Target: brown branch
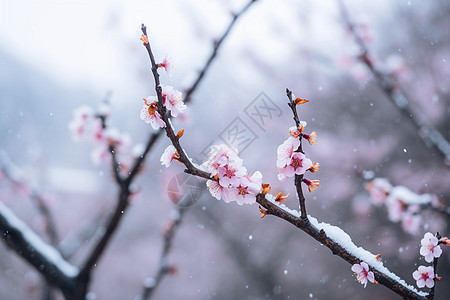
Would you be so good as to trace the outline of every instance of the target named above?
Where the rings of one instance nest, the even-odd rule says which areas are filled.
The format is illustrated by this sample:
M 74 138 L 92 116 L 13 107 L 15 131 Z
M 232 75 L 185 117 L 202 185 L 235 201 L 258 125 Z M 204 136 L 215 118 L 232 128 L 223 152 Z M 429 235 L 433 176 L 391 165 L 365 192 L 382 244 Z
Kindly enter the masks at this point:
M 299 201 L 299 205 L 301 212 L 301 217 L 307 221 L 306 200 L 303 193 L 302 186 L 302 181 L 304 176 L 302 173 L 301 175 L 295 174 L 294 180 L 294 184 L 296 188 L 297 194 Z M 286 94 L 289 100 L 288 105 L 291 109 L 293 113 L 293 118 L 296 124 L 297 129 L 298 128 L 300 124 L 300 120 L 298 116 L 297 107 L 296 103 L 294 101 L 292 93 L 287 87 L 286 89 Z M 302 135 L 299 135 L 299 139 L 300 143 L 298 149 L 295 151 L 299 152 L 304 153 L 302 147 Z
M 76 282 L 75 278 L 78 274 L 78 269 L 63 259 L 57 250 L 43 241 L 24 223 L 18 218 L 0 201 L 0 231 L 3 241 L 13 250 L 21 256 L 30 264 L 38 270 L 40 274 L 44 277 L 49 284 L 59 287 L 63 292 L 66 295 L 76 288 Z
M 405 298 L 412 299 L 426 299 L 426 293 L 417 292 L 414 288 L 406 286 L 400 282 L 400 278 L 392 273 L 379 262 L 376 261 L 375 255 L 364 249 L 364 257 L 360 257 L 353 253 L 351 253 L 336 241 L 329 237 L 324 229 L 319 229 L 312 225 L 308 217 L 296 216 L 289 213 L 275 204 L 267 200 L 263 194 L 258 194 L 255 200 L 267 210 L 267 214 L 273 215 L 283 219 L 289 222 L 332 250 L 333 254 L 337 255 L 352 264 L 359 263 L 363 261 L 371 265 L 377 281 L 391 290 Z M 165 131 L 180 156 L 179 161 L 183 163 L 187 169 L 186 172 L 210 180 L 211 176 L 209 173 L 199 169 L 191 163 L 180 144 L 178 139 L 174 133 L 172 126 L 165 113 L 165 109 L 160 102 L 158 109 L 163 119 L 166 123 Z M 157 73 L 156 64 L 151 68 L 154 70 L 155 88 L 159 98 L 162 98 L 161 90 L 159 84 L 159 76 Z M 148 51 L 151 61 L 154 62 L 153 54 L 150 47 L 146 47 Z M 374 261 L 367 261 L 367 255 L 381 265 L 374 266 Z M 355 248 L 358 247 L 352 243 Z M 339 230 L 345 234 L 340 228 Z
M 168 230 L 164 233 L 163 238 L 163 246 L 161 255 L 159 261 L 158 270 L 157 268 L 156 274 L 151 282 L 145 286 L 139 299 L 145 300 L 150 299 L 154 292 L 161 282 L 163 278 L 167 275 L 171 273 L 171 267 L 168 262 L 168 258 L 176 231 L 179 227 L 183 217 L 186 210 L 179 206 L 176 211 L 176 216 L 169 226 Z
M 214 60 L 217 54 L 219 49 L 223 42 L 229 34 L 235 23 L 239 18 L 241 16 L 246 12 L 251 5 L 258 0 L 252 0 L 244 6 L 238 13 L 234 14 L 231 21 L 223 34 L 218 40 L 213 43 L 213 50 L 208 59 L 206 63 L 200 72 L 197 78 L 189 89 L 187 89 L 185 96 L 185 103 L 190 102 L 192 94 L 193 94 L 209 69 L 213 60 Z
M 342 18 L 348 29 L 352 34 L 356 43 L 359 47 L 361 52 L 360 57 L 361 62 L 365 64 L 373 75 L 379 87 L 405 118 L 409 120 L 412 125 L 416 128 L 418 134 L 427 147 L 433 146 L 446 161 L 446 163 L 450 164 L 450 143 L 439 130 L 432 126 L 424 123 L 421 119 L 416 116 L 420 114 L 415 113 L 410 106 L 411 101 L 405 93 L 398 87 L 398 83 L 394 82 L 387 75 L 382 72 L 375 66 L 370 58 L 369 50 L 365 43 L 356 31 L 354 22 L 352 23 L 347 10 L 342 0 L 338 0 L 340 10 Z

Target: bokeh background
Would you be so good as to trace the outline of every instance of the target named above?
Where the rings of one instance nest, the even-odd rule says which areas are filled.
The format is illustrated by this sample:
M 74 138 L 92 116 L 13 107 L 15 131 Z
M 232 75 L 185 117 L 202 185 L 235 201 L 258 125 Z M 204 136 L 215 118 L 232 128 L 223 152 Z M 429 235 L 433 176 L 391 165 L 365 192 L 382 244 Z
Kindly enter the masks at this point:
M 202 151 L 212 142 L 220 142 L 223 133 L 238 116 L 257 137 L 241 153 L 245 166 L 251 171 L 260 170 L 275 192 L 291 193 L 286 205 L 296 209 L 295 189 L 291 181 L 279 182 L 276 177 L 276 149 L 288 136 L 287 130 L 293 123 L 284 90 L 289 87 L 298 96 L 312 101 L 300 108 L 300 118 L 308 122 L 306 131 L 315 130 L 319 134 L 318 145 L 304 146 L 307 156 L 320 163 L 321 171 L 308 177 L 321 180 L 320 189 L 307 196 L 308 212 L 320 220 L 340 226 L 352 236 L 354 242 L 375 253 L 381 253 L 386 266 L 413 285 L 412 273 L 423 261 L 419 256 L 420 239 L 426 231 L 438 231 L 448 236 L 448 218 L 429 210 L 422 211 L 423 222 L 416 235 L 405 232 L 400 224 L 390 222 L 385 208 L 373 206 L 364 187 L 364 174 L 387 178 L 395 185 L 403 185 L 418 193 L 433 193 L 445 201 L 450 195 L 448 166 L 437 152 L 424 144 L 413 127 L 380 90 L 370 73 L 357 59 L 359 49 L 343 23 L 336 1 L 281 1 L 259 0 L 242 16 L 221 48 L 206 77 L 193 96 L 186 118 L 174 121 L 176 129 L 185 128 L 183 143 L 191 157 L 202 157 Z M 143 98 L 154 94 L 148 56 L 139 39 L 141 22 L 148 26 L 150 40 L 157 59 L 171 56 L 176 66 L 170 77 L 161 71 L 161 81 L 180 90 L 189 88 L 232 17 L 248 1 L 10 1 L 0 0 L 0 146 L 23 172 L 25 179 L 43 194 L 56 220 L 59 234 L 66 243 L 76 241 L 76 235 L 92 230 L 70 261 L 75 264 L 81 263 L 114 206 L 117 191 L 109 164 L 94 165 L 91 158 L 92 145 L 74 142 L 68 128 L 74 109 L 82 105 L 97 107 L 107 97 L 111 106 L 110 125 L 131 135 L 134 144 L 144 143 L 152 129 L 138 118 Z M 257 205 L 240 206 L 215 200 L 204 190 L 187 210 L 175 238 L 169 260 L 178 272 L 164 279 L 153 295 L 158 299 L 397 299 L 396 295 L 382 286 L 369 285 L 365 289 L 355 281 L 349 265 L 305 234 L 281 220 L 269 216 L 261 220 Z M 438 128 L 450 140 L 450 65 L 450 5 L 448 1 L 345 1 L 351 18 L 360 26 L 375 63 L 382 70 L 396 75 L 417 117 Z M 132 299 L 140 293 L 145 279 L 154 276 L 161 251 L 163 227 L 172 219 L 176 207 L 168 197 L 168 184 L 184 169 L 177 164 L 167 168 L 160 165 L 159 157 L 169 141 L 162 137 L 148 158 L 143 171 L 133 187 L 138 192 L 123 219 L 120 227 L 99 263 L 92 280 L 92 297 L 96 299 Z M 0 247 L 0 299 L 41 299 L 43 282 L 36 272 L 2 243 Z M 0 199 L 45 239 L 45 220 L 25 193 L 0 176 Z M 263 93 L 279 110 L 261 128 L 245 111 Z M 437 299 L 445 299 L 449 291 L 450 270 L 448 249 L 444 249 L 438 272 L 444 279 L 436 288 Z

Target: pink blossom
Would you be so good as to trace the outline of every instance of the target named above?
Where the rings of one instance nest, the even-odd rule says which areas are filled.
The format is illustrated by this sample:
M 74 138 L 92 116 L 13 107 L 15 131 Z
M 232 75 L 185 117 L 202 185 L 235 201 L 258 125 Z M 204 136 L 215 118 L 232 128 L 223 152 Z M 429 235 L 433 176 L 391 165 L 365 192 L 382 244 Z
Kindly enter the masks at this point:
M 300 152 L 295 152 L 292 156 L 290 162 L 286 165 L 285 169 L 285 176 L 290 177 L 294 176 L 295 174 L 299 175 L 304 174 L 306 170 L 310 168 L 312 164 L 312 162 L 310 159 L 306 158 L 304 154 Z
M 168 76 L 172 75 L 170 74 L 171 72 L 169 71 L 173 70 L 173 62 L 171 58 L 167 58 L 167 56 L 166 56 L 161 63 L 158 64 L 158 67 L 160 67 L 164 68 Z
M 228 198 L 228 189 L 222 186 L 216 181 L 212 180 L 208 180 L 206 183 L 208 189 L 211 195 L 217 199 L 217 200 L 221 200 L 222 199 L 227 203 L 231 202 L 231 199 Z
M 81 139 L 83 137 L 90 122 L 95 116 L 94 110 L 90 107 L 86 106 L 81 106 L 73 111 L 73 117 L 72 121 L 68 125 L 74 139 L 77 140 Z
M 429 263 L 433 261 L 434 258 L 438 258 L 442 254 L 442 250 L 438 244 L 438 240 L 432 233 L 428 232 L 424 235 L 424 237 L 421 241 L 421 243 L 420 254 L 425 257 L 425 261 L 429 262 Z
M 239 185 L 240 179 L 241 177 L 245 175 L 247 171 L 245 167 L 241 166 L 236 166 L 229 164 L 227 164 L 227 165 L 219 167 L 218 170 L 218 174 L 219 184 L 223 186 L 224 187 L 235 186 Z
M 299 139 L 292 137 L 290 137 L 282 143 L 277 149 L 277 167 L 280 168 L 284 168 L 291 160 L 292 154 L 293 156 L 294 151 L 296 151 L 300 144 L 300 143 Z
M 166 123 L 162 120 L 161 116 L 157 110 L 156 105 L 156 101 L 154 101 L 149 104 L 147 103 L 153 100 L 157 97 L 149 97 L 148 99 L 144 99 L 145 104 L 144 104 L 140 114 L 140 118 L 147 123 L 150 123 L 153 129 L 157 130 L 155 129 L 166 127 Z
M 164 151 L 160 159 L 162 165 L 165 165 L 166 167 L 170 167 L 169 166 L 173 160 L 179 158 L 178 152 L 177 151 L 173 145 L 169 145 Z
M 252 204 L 256 202 L 256 195 L 260 192 L 261 188 L 262 179 L 262 175 L 258 170 L 251 176 L 245 175 L 240 178 L 239 184 L 234 187 L 230 188 L 228 196 L 234 198 L 239 205 L 248 204 Z
M 366 287 L 368 281 L 375 283 L 374 273 L 371 271 L 369 271 L 369 267 L 367 263 L 363 262 L 359 263 L 361 264 L 354 264 L 351 269 L 351 270 L 357 274 L 357 280 Z
M 402 226 L 404 230 L 410 234 L 415 235 L 419 233 L 420 226 L 421 222 L 421 216 L 417 214 L 414 214 L 409 211 L 408 211 L 403 214 L 402 221 Z
M 167 109 L 171 111 L 171 116 L 176 117 L 180 114 L 182 114 L 187 107 L 183 102 L 182 96 L 181 92 L 176 90 L 171 86 L 162 86 L 162 89 L 163 103 Z
M 387 198 L 386 202 L 386 206 L 388 210 L 388 214 L 389 218 L 392 222 L 399 222 L 401 219 L 406 207 L 403 201 L 399 198 L 394 195 L 390 194 Z
M 432 266 L 428 266 L 428 267 L 421 265 L 420 267 L 419 265 L 418 270 L 417 270 L 413 272 L 413 277 L 416 281 L 417 286 L 420 288 L 427 286 L 428 288 L 432 288 L 434 285 L 434 279 L 435 275 L 434 274 L 434 270 Z
M 376 205 L 380 205 L 385 202 L 386 197 L 390 192 L 392 188 L 392 186 L 388 180 L 384 178 L 376 178 L 366 185 L 366 188 L 370 194 L 372 202 Z
M 237 150 L 223 144 L 219 145 L 212 145 L 208 158 L 201 166 L 204 169 L 211 173 L 211 177 L 217 175 L 219 167 L 224 167 L 225 165 L 229 165 L 233 166 L 238 167 L 242 166 L 242 159 L 237 156 Z

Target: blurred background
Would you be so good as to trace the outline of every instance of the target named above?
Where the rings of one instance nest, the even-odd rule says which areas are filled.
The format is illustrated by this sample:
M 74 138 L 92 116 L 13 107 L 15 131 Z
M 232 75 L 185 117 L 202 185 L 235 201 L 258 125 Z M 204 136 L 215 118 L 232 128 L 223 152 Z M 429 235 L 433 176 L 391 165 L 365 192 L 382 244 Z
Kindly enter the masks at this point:
M 223 143 L 232 128 L 242 123 L 250 134 L 240 153 L 248 170 L 261 171 L 274 192 L 291 193 L 285 204 L 294 209 L 298 206 L 292 181 L 279 182 L 276 177 L 276 149 L 288 136 L 288 128 L 294 125 L 285 93 L 287 87 L 299 97 L 309 99 L 310 103 L 300 106 L 299 117 L 308 123 L 305 132 L 317 131 L 318 145 L 304 145 L 305 154 L 321 166 L 320 172 L 307 176 L 321 181 L 318 191 L 306 195 L 308 213 L 322 221 L 337 225 L 349 233 L 355 243 L 375 253 L 380 253 L 386 266 L 414 286 L 412 272 L 425 261 L 419 257 L 420 240 L 427 231 L 438 231 L 448 237 L 448 216 L 429 210 L 420 211 L 421 224 L 412 234 L 389 220 L 386 208 L 373 205 L 365 188 L 365 179 L 384 176 L 394 185 L 403 185 L 418 193 L 432 193 L 445 201 L 450 195 L 449 168 L 437 151 L 427 147 L 411 124 L 386 97 L 366 67 L 358 61 L 359 48 L 343 22 L 336 1 L 281 1 L 259 0 L 239 19 L 194 95 L 186 116 L 174 121 L 174 127 L 186 129 L 182 141 L 187 153 L 201 162 L 210 143 Z M 59 236 L 70 244 L 80 235 L 79 249 L 69 260 L 76 265 L 81 263 L 95 240 L 95 233 L 82 235 L 100 229 L 114 208 L 117 192 L 109 163 L 96 164 L 91 160 L 92 144 L 74 141 L 68 128 L 74 109 L 82 105 L 97 107 L 107 98 L 111 106 L 110 125 L 131 136 L 133 145 L 145 142 L 152 129 L 138 118 L 143 98 L 155 94 L 148 56 L 139 38 L 141 23 L 147 25 L 151 45 L 158 61 L 167 56 L 173 59 L 175 67 L 170 77 L 161 71 L 161 81 L 182 91 L 190 87 L 213 49 L 213 41 L 221 36 L 232 18 L 248 1 L 49 1 L 0 1 L 0 146 L 21 170 L 26 182 L 41 192 L 55 219 Z M 285 221 L 268 216 L 261 220 L 257 205 L 226 204 L 211 197 L 200 180 L 202 188 L 189 207 L 176 234 L 169 260 L 178 272 L 164 279 L 153 295 L 156 299 L 397 299 L 396 295 L 382 286 L 368 285 L 366 289 L 354 280 L 350 265 Z M 418 119 L 439 129 L 450 140 L 450 1 L 385 1 L 373 2 L 345 1 L 351 19 L 358 24 L 375 65 L 397 79 Z M 184 193 L 181 165 L 161 166 L 159 158 L 169 141 L 162 137 L 148 157 L 143 171 L 133 186 L 137 193 L 110 245 L 103 255 L 93 276 L 91 290 L 93 299 L 132 299 L 139 294 L 145 281 L 156 272 L 163 241 L 162 232 L 178 207 L 172 203 L 174 178 Z M 38 273 L 2 243 L 0 247 L 0 299 L 41 299 L 43 283 Z M 0 175 L 0 199 L 45 240 L 45 220 L 24 191 Z M 450 290 L 449 249 L 444 249 L 437 271 L 444 279 L 436 288 L 436 299 L 445 299 Z M 266 117 L 254 115 L 256 106 Z M 260 107 L 261 101 L 269 105 L 271 111 Z

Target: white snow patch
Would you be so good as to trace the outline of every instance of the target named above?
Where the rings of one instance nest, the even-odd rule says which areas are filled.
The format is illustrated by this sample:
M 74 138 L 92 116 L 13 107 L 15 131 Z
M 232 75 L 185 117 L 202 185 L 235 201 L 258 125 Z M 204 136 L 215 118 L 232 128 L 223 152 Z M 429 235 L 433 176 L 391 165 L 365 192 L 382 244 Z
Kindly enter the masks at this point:
M 321 222 L 319 223 L 317 219 L 313 217 L 308 215 L 308 218 L 311 224 L 319 230 L 323 229 L 328 237 L 335 242 L 341 246 L 347 251 L 354 256 L 365 262 L 373 268 L 382 273 L 401 284 L 406 288 L 422 296 L 427 296 L 428 293 L 417 291 L 413 286 L 409 285 L 402 279 L 398 276 L 390 271 L 384 266 L 382 262 L 377 260 L 375 255 L 361 247 L 356 246 L 352 241 L 350 236 L 340 228 L 329 224 Z
M 4 204 L 0 202 L 0 214 L 4 217 L 11 227 L 13 227 L 22 233 L 24 238 L 37 252 L 46 257 L 47 260 L 52 263 L 56 266 L 68 277 L 76 277 L 79 272 L 78 268 L 65 261 L 57 250 L 47 244 L 37 235 L 21 220 L 14 215 Z

